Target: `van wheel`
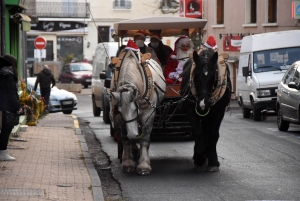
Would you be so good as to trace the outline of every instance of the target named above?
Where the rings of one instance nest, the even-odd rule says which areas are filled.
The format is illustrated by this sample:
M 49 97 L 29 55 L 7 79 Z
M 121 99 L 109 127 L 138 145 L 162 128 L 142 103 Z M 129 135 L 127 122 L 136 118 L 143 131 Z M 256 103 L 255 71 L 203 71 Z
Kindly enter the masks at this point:
M 253 120 L 256 121 L 261 121 L 261 111 L 257 109 L 253 103 L 252 102 L 252 106 Z
M 109 112 L 110 112 L 109 100 L 109 96 L 107 95 L 105 95 L 103 94 L 102 108 L 103 112 L 103 121 L 107 124 L 111 123 L 110 122 Z
M 100 116 L 101 112 L 101 110 L 98 106 L 97 108 L 94 98 L 92 98 L 93 111 L 93 115 L 96 117 Z
M 242 102 L 242 106 L 243 118 L 250 118 L 250 112 L 251 110 L 247 108 L 246 109 L 244 105 Z
M 277 116 L 277 125 L 279 130 L 282 131 L 287 131 L 289 128 L 289 122 L 283 120 L 282 115 L 281 109 L 279 108 L 278 107 Z
M 88 88 L 88 85 L 84 85 L 84 88 Z

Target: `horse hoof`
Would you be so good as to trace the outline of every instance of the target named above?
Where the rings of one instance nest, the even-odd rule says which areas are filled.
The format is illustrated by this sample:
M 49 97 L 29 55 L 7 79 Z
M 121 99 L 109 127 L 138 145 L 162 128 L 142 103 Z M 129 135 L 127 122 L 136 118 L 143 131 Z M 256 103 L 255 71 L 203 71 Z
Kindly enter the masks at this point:
M 150 171 L 144 170 L 146 171 L 142 171 L 138 172 L 139 175 L 144 176 L 150 175 Z
M 123 167 L 123 172 L 126 173 L 130 173 L 135 171 L 134 168 L 128 167 Z
M 208 166 L 208 159 L 206 159 L 206 160 L 202 166 L 196 165 L 195 166 L 196 170 L 202 172 L 206 171 Z
M 208 172 L 219 172 L 219 167 L 217 166 L 211 166 L 213 167 L 208 166 L 206 170 Z

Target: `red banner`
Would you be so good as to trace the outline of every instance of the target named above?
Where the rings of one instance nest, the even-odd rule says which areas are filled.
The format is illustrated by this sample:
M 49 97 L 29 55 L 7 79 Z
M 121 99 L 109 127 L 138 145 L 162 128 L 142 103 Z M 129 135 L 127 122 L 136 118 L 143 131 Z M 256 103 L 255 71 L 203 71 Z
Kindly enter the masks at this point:
M 202 9 L 203 11 L 202 4 L 202 0 L 180 0 L 179 3 L 180 6 L 179 11 L 179 16 L 181 17 L 198 18 L 202 19 Z
M 230 36 L 223 36 L 223 51 L 240 51 L 240 49 L 242 41 L 241 37 L 238 35 L 234 36 L 233 35 L 231 39 Z

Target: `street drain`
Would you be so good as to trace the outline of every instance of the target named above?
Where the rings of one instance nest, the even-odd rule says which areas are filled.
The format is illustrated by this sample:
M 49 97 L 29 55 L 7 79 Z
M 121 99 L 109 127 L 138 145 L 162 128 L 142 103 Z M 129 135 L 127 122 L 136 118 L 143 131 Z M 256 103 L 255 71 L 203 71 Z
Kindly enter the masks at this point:
M 65 184 L 67 183 L 63 184 L 59 184 L 56 186 L 61 187 L 71 187 L 73 185 L 69 184 Z
M 0 195 L 9 196 L 44 196 L 45 192 L 44 194 L 44 189 L 30 189 L 14 188 L 2 188 L 4 189 L 0 189 Z

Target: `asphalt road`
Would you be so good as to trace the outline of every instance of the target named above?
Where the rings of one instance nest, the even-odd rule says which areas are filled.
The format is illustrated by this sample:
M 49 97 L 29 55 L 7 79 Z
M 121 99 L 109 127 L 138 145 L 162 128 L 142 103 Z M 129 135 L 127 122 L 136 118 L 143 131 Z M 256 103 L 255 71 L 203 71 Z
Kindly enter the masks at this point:
M 135 201 L 153 201 L 170 200 L 175 201 L 190 200 L 213 201 L 226 200 L 230 201 L 251 200 L 300 200 L 300 127 L 292 124 L 288 132 L 281 132 L 277 129 L 275 116 L 267 116 L 264 121 L 259 122 L 255 122 L 251 119 L 243 119 L 240 110 L 232 110 L 226 113 L 220 129 L 220 137 L 218 145 L 219 162 L 221 163 L 220 172 L 216 173 L 202 173 L 198 172 L 194 169 L 192 157 L 193 153 L 193 141 L 181 141 L 161 140 L 151 142 L 150 151 L 150 157 L 152 169 L 151 175 L 147 176 L 140 176 L 134 173 L 123 173 L 117 156 L 117 145 L 110 136 L 109 131 L 109 125 L 103 123 L 102 117 L 93 117 L 90 93 L 90 88 L 88 89 L 83 89 L 83 93 L 78 96 L 79 101 L 78 110 L 72 113 L 78 117 L 90 122 L 89 127 L 93 130 L 103 149 L 109 155 L 111 162 L 111 171 L 116 180 L 120 183 L 123 197 Z

